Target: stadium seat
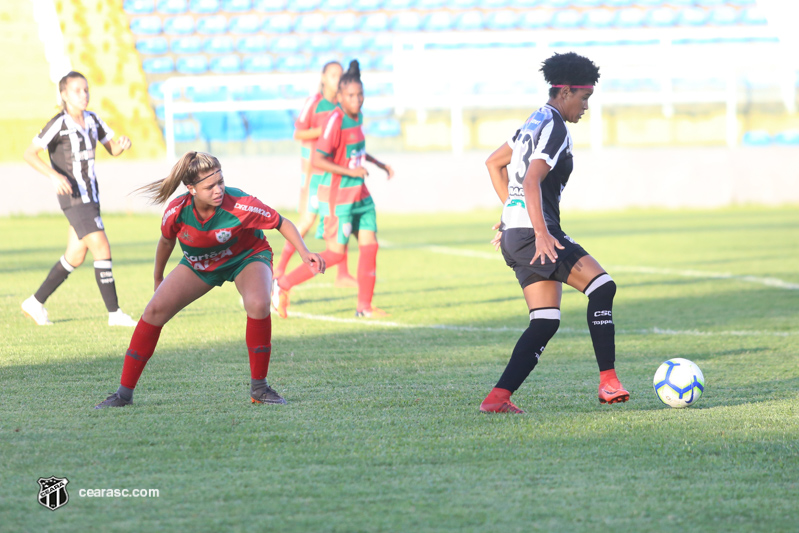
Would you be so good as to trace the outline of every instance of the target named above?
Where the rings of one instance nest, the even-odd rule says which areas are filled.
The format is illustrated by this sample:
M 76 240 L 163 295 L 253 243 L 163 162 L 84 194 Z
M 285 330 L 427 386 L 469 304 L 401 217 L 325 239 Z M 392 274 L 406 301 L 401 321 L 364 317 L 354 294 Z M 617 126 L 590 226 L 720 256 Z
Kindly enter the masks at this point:
M 299 53 L 301 42 L 300 38 L 292 35 L 287 35 L 274 38 L 271 41 L 269 47 L 270 52 L 279 54 L 282 53 Z
M 193 75 L 205 73 L 208 69 L 208 62 L 205 56 L 182 56 L 177 59 L 175 68 L 177 72 L 184 74 L 189 74 Z
M 238 74 L 241 70 L 241 60 L 239 56 L 234 54 L 219 56 L 211 59 L 210 66 L 211 71 L 218 74 Z
M 764 12 L 759 7 L 755 7 L 751 8 L 745 8 L 741 14 L 740 23 L 748 25 L 763 25 L 767 24 L 767 19 Z
M 187 4 L 186 0 L 158 0 L 157 5 L 157 11 L 163 14 L 172 15 L 181 14 L 187 12 Z
M 303 51 L 307 51 L 315 53 L 320 52 L 325 52 L 332 49 L 333 45 L 333 41 L 329 36 L 322 34 L 316 34 L 310 36 L 302 42 L 300 47 Z
M 695 5 L 706 7 L 719 7 L 723 6 L 728 3 L 727 0 L 694 0 Z
M 261 12 L 269 12 L 267 13 L 280 12 L 286 10 L 287 4 L 287 0 L 254 0 L 253 6 L 254 10 Z
M 400 123 L 397 119 L 391 118 L 384 118 L 386 119 L 376 120 L 367 125 L 365 129 L 367 135 L 382 138 L 391 138 L 400 136 L 402 132 Z
M 596 8 L 600 7 L 605 3 L 604 0 L 572 0 L 571 5 L 572 7 L 581 8 Z M 639 4 L 646 0 L 638 0 Z M 659 2 L 663 0 L 654 0 Z
M 774 142 L 779 145 L 792 146 L 799 146 L 799 130 L 787 130 L 777 134 L 774 138 Z
M 524 13 L 519 22 L 519 27 L 522 29 L 526 29 L 530 30 L 535 29 L 539 29 L 549 27 L 552 19 L 552 12 L 547 10 L 532 10 Z
M 694 0 L 669 0 L 668 3 L 669 4 L 673 6 L 682 8 L 685 7 L 692 7 L 696 6 Z
M 247 136 L 247 132 L 245 123 L 240 113 L 236 112 L 216 112 L 212 113 L 196 113 L 195 118 L 200 123 L 203 136 L 208 141 L 243 141 Z
M 281 93 L 284 98 L 292 99 L 305 98 L 309 96 L 314 92 L 307 87 L 308 86 L 300 85 L 289 84 L 281 86 Z
M 422 10 L 433 10 L 442 8 L 446 7 L 446 0 L 416 0 L 415 8 Z
M 290 33 L 294 26 L 294 21 L 292 15 L 277 15 L 275 16 L 266 16 L 262 29 L 265 33 Z
M 250 137 L 255 140 L 288 140 L 293 138 L 294 132 L 294 120 L 290 113 L 286 111 L 246 111 L 244 115 L 248 125 L 249 133 Z
M 178 54 L 190 54 L 199 53 L 202 49 L 203 42 L 201 38 L 196 36 L 186 37 L 172 39 L 171 44 L 171 52 Z
M 165 105 L 159 105 L 155 107 L 155 111 L 156 117 L 160 120 L 165 120 Z M 173 113 L 173 120 L 185 120 L 189 118 L 189 114 L 185 113 Z
M 151 98 L 155 100 L 163 100 L 164 97 L 163 92 L 163 82 L 155 82 L 149 84 L 148 89 L 148 93 Z
M 163 74 L 173 72 L 175 69 L 175 64 L 172 58 L 168 57 L 155 57 L 157 58 L 146 59 L 142 61 L 142 68 L 145 73 L 150 74 Z
M 290 8 L 292 11 L 302 13 L 315 11 L 319 9 L 321 0 L 292 0 L 290 4 Z
M 363 117 L 376 118 L 384 118 L 393 115 L 394 110 L 392 106 L 384 106 L 376 107 L 370 104 L 371 100 L 366 100 L 366 102 L 362 109 Z M 372 89 L 370 86 L 369 90 L 369 94 L 374 94 Z
M 167 39 L 163 38 L 150 38 L 148 39 L 141 39 L 136 41 L 136 48 L 139 53 L 144 54 L 163 54 L 167 52 L 169 47 Z
M 252 0 L 222 0 L 222 10 L 226 12 L 233 13 L 241 13 L 250 11 L 252 7 Z
M 723 26 L 727 26 L 737 24 L 739 17 L 739 12 L 736 8 L 729 6 L 722 6 L 712 10 L 708 21 L 710 25 Z
M 448 2 L 448 8 L 456 10 L 463 10 L 472 9 L 478 7 L 478 0 L 452 0 Z
M 389 0 L 385 6 L 383 0 L 352 0 L 351 9 L 360 12 L 365 12 L 376 11 L 382 8 L 387 9 L 395 9 L 388 7 L 388 3 L 392 0 Z M 405 0 L 409 3 L 411 3 L 410 0 Z
M 268 39 L 263 36 L 259 35 L 257 36 L 253 36 L 243 37 L 238 40 L 236 48 L 238 52 L 245 53 L 265 53 L 268 49 Z
M 635 4 L 640 7 L 647 8 L 654 8 L 662 6 L 664 4 L 671 3 L 667 0 L 635 0 Z
M 165 34 L 172 35 L 186 35 L 194 33 L 195 29 L 195 19 L 191 16 L 185 15 L 165 19 L 164 21 L 163 30 Z
M 321 72 L 324 65 L 331 61 L 337 61 L 343 64 L 341 57 L 337 53 L 327 52 L 325 53 L 319 53 L 313 56 L 309 66 L 309 70 L 317 72 Z
M 250 73 L 260 73 L 271 72 L 275 66 L 271 56 L 262 54 L 245 57 L 242 63 L 242 71 Z
M 336 40 L 336 43 L 334 49 L 339 52 L 350 54 L 356 54 L 364 52 L 368 41 L 363 35 L 355 33 L 344 35 L 344 36 Z
M 228 31 L 235 34 L 251 34 L 256 33 L 259 31 L 261 24 L 261 20 L 259 16 L 255 15 L 242 15 L 233 17 L 230 20 Z
M 603 2 L 605 6 L 613 8 L 623 8 L 632 6 L 635 3 L 634 0 L 606 0 Z
M 279 90 L 275 87 L 253 86 L 235 90 L 232 95 L 235 100 L 247 101 L 270 100 L 277 99 L 281 97 Z
M 581 11 L 574 9 L 564 9 L 556 12 L 551 21 L 551 27 L 559 29 L 571 29 L 579 27 L 582 23 L 583 16 Z
M 132 15 L 144 15 L 153 13 L 155 8 L 153 0 L 125 0 L 123 6 L 124 11 Z
M 700 8 L 686 8 L 679 11 L 678 24 L 684 26 L 703 26 L 707 24 L 708 18 L 708 12 Z
M 636 28 L 642 26 L 646 15 L 646 11 L 642 9 L 632 7 L 634 8 L 625 8 L 618 11 L 615 23 L 615 27 L 626 28 Z
M 539 6 L 544 7 L 555 8 L 560 9 L 569 7 L 571 3 L 571 0 L 539 0 Z
M 228 100 L 228 88 L 223 86 L 215 87 L 195 87 L 191 86 L 186 89 L 186 98 L 194 102 L 204 103 L 205 102 L 216 102 Z
M 357 29 L 358 21 L 358 17 L 354 14 L 348 13 L 334 15 L 328 19 L 327 26 L 327 32 L 351 32 Z
M 480 5 L 481 8 L 488 11 L 507 8 L 510 4 L 510 0 L 481 0 Z
M 373 38 L 370 44 L 370 50 L 374 52 L 378 52 L 393 51 L 393 46 L 394 38 L 390 32 L 384 32 L 380 33 Z
M 727 0 L 727 4 L 740 7 L 753 7 L 757 5 L 757 0 Z
M 484 20 L 483 13 L 478 10 L 470 10 L 459 14 L 454 23 L 453 28 L 458 31 L 471 31 L 483 29 L 484 25 Z
M 405 32 L 415 32 L 421 30 L 422 18 L 418 13 L 412 12 L 403 12 L 395 15 L 391 18 L 390 24 L 390 28 L 392 31 Z
M 393 54 L 384 54 L 376 57 L 372 65 L 372 69 L 382 71 L 389 71 L 393 70 Z
M 190 0 L 189 5 L 189 11 L 193 13 L 200 14 L 213 14 L 217 13 L 220 9 L 220 0 Z
M 156 16 L 146 16 L 144 17 L 138 17 L 131 20 L 130 27 L 132 33 L 140 35 L 156 35 L 161 33 L 162 29 L 161 19 Z
M 349 9 L 350 5 L 350 0 L 325 0 L 324 5 L 324 9 L 328 11 L 341 11 Z
M 393 84 L 389 83 L 375 83 L 369 85 L 369 94 L 371 95 L 378 96 L 393 95 Z
M 222 34 L 226 32 L 228 24 L 227 18 L 223 15 L 215 15 L 201 18 L 197 22 L 197 33 L 211 35 Z
M 388 30 L 389 22 L 389 18 L 387 14 L 383 13 L 374 13 L 361 16 L 360 19 L 360 31 L 367 32 L 384 32 Z
M 220 54 L 227 54 L 234 51 L 234 46 L 233 39 L 228 36 L 218 36 L 205 39 L 203 46 L 203 50 L 207 53 Z
M 495 11 L 489 14 L 485 21 L 485 25 L 486 29 L 498 31 L 503 31 L 515 29 L 519 23 L 519 18 L 516 12 L 508 10 L 498 10 L 500 11 Z
M 742 138 L 742 144 L 746 146 L 766 146 L 770 145 L 772 141 L 771 136 L 768 132 L 760 130 L 754 130 L 745 132 Z
M 527 9 L 541 6 L 542 2 L 541 0 L 510 0 L 509 7 L 520 9 Z
M 676 25 L 679 16 L 675 10 L 667 7 L 660 7 L 647 11 L 644 22 L 646 26 L 655 27 L 670 27 Z
M 296 18 L 294 29 L 295 32 L 310 33 L 320 32 L 324 30 L 326 21 L 324 15 L 317 13 L 303 14 Z
M 446 11 L 437 11 L 439 12 L 434 12 L 426 16 L 423 20 L 421 28 L 424 31 L 448 31 L 452 29 L 454 21 L 452 15 Z
M 602 8 L 598 9 L 591 9 L 586 11 L 583 20 L 583 24 L 586 28 L 593 29 L 607 28 L 611 26 L 615 20 L 616 12 L 609 9 Z
M 294 54 L 294 55 L 285 56 L 278 59 L 275 69 L 284 72 L 302 72 L 307 70 L 309 66 L 309 60 L 303 55 Z
M 174 140 L 177 142 L 188 142 L 196 140 L 199 135 L 199 129 L 196 122 L 183 120 L 174 122 Z

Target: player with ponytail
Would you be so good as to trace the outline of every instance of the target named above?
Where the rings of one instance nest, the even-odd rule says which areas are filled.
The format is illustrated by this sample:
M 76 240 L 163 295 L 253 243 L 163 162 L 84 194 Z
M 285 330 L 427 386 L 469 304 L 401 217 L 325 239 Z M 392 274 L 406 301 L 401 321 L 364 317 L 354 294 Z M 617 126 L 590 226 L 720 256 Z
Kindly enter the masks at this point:
M 338 106 L 328 118 L 311 156 L 312 165 L 327 173 L 319 187 L 319 212 L 325 219 L 326 251 L 321 254 L 330 267 L 345 260 L 345 251 L 351 235 L 355 235 L 359 244 L 358 280 L 358 297 L 355 315 L 359 317 L 374 317 L 387 316 L 386 312 L 374 306 L 372 302 L 376 277 L 376 259 L 378 247 L 375 204 L 364 182 L 369 173 L 363 164 L 369 162 L 386 172 L 389 180 L 395 174 L 391 167 L 377 160 L 366 152 L 362 128 L 363 118 L 361 111 L 364 97 L 358 61 L 354 59 L 338 83 Z M 275 282 L 272 295 L 272 304 L 282 318 L 286 317 L 289 304 L 289 291 L 295 286 L 313 277 L 316 272 L 303 264 Z
M 213 155 L 188 151 L 174 166 L 167 177 L 140 188 L 156 204 L 163 204 L 182 184 L 188 191 L 170 202 L 162 219 L 161 232 L 155 255 L 154 293 L 135 329 L 124 359 L 120 388 L 95 408 L 120 407 L 132 404 L 133 391 L 147 362 L 153 354 L 163 326 L 176 314 L 192 302 L 226 281 L 233 281 L 242 297 L 247 316 L 246 339 L 251 372 L 251 403 L 283 404 L 287 402 L 266 382 L 271 352 L 270 290 L 272 285 L 272 250 L 262 230 L 275 229 L 296 247 L 303 262 L 317 272 L 325 272 L 325 261 L 317 254 L 309 252 L 294 224 L 254 197 L 234 188 L 226 188 L 220 163 Z M 178 265 L 164 278 L 164 270 L 177 241 L 181 243 L 183 257 Z

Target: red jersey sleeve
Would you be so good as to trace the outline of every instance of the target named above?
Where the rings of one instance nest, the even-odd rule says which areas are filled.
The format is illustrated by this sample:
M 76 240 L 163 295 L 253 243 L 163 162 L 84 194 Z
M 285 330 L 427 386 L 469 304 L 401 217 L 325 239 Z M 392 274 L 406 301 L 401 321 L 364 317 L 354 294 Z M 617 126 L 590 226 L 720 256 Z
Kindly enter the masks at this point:
M 258 229 L 266 230 L 278 228 L 282 220 L 279 213 L 253 196 L 243 196 L 237 198 L 231 213 L 239 219 L 243 228 Z
M 314 95 L 307 98 L 303 107 L 295 123 L 295 130 L 304 130 L 311 129 L 312 125 L 312 119 L 316 105 L 321 98 L 321 93 Z
M 162 219 L 161 231 L 163 236 L 168 239 L 175 239 L 179 233 L 181 224 L 178 220 L 188 194 L 184 194 L 176 198 L 170 203 L 166 209 Z
M 316 145 L 317 151 L 327 156 L 333 156 L 340 143 L 341 135 L 341 128 L 343 117 L 341 110 L 337 107 L 330 115 L 323 129 L 322 134 L 318 139 Z

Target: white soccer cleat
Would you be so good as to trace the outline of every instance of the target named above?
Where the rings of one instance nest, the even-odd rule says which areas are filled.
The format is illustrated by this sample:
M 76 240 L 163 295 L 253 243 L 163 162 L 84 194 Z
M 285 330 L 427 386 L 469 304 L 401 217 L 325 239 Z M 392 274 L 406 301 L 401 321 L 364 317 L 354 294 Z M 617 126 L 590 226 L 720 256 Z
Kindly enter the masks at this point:
M 124 313 L 120 308 L 117 311 L 109 313 L 108 325 L 111 326 L 134 327 L 136 326 L 138 322 L 128 315 Z
M 23 312 L 35 321 L 37 325 L 43 326 L 44 325 L 50 325 L 54 324 L 48 319 L 48 312 L 41 303 L 37 301 L 33 295 L 28 298 L 21 305 Z

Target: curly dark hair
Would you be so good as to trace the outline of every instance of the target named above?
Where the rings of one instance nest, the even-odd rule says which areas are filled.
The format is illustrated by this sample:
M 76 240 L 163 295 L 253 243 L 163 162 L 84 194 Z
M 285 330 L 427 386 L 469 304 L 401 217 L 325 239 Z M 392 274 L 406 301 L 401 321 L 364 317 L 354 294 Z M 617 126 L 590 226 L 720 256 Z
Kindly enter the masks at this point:
M 355 82 L 362 84 L 360 76 L 360 66 L 358 60 L 352 60 L 349 65 L 348 69 L 341 77 L 339 83 L 339 89 L 340 89 L 349 84 Z
M 572 52 L 562 54 L 556 53 L 544 61 L 540 70 L 543 74 L 546 81 L 551 85 L 595 85 L 600 78 L 599 69 L 591 60 Z M 549 93 L 550 97 L 556 96 L 560 89 L 553 86 Z

